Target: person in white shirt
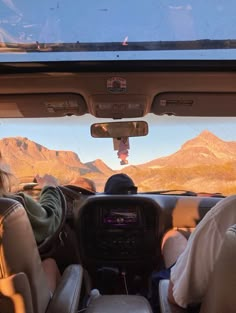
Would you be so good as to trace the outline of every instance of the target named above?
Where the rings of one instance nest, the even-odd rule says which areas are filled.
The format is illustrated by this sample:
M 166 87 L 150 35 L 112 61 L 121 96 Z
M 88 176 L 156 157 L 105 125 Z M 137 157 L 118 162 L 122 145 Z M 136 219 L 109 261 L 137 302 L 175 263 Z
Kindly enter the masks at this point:
M 223 199 L 216 204 L 203 218 L 191 234 L 187 242 L 186 239 L 186 246 L 181 254 L 174 265 L 171 269 L 168 293 L 168 298 L 170 302 L 176 304 L 182 308 L 186 308 L 190 305 L 200 304 L 201 303 L 206 292 L 207 286 L 211 272 L 212 272 L 223 242 L 223 238 L 227 229 L 232 225 L 236 223 L 236 194 Z

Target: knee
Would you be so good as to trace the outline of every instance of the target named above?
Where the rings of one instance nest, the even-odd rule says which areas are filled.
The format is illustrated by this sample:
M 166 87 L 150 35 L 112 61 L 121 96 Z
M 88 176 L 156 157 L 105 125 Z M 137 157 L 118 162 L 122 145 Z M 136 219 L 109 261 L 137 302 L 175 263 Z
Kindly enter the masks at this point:
M 61 277 L 58 267 L 55 260 L 51 258 L 48 258 L 44 260 L 43 259 L 42 264 L 43 268 L 46 275 L 49 287 L 52 292 L 53 293 Z
M 184 250 L 187 244 L 187 240 L 179 231 L 175 229 L 170 229 L 172 230 L 167 231 L 163 237 L 161 247 L 162 254 L 166 268 L 168 268 L 174 264 L 179 256 Z

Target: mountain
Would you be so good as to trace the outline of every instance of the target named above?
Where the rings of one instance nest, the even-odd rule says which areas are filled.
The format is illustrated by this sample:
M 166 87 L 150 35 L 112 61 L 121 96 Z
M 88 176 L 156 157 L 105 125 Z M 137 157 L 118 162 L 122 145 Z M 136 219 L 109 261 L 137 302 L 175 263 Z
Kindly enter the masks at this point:
M 86 167 L 91 171 L 97 173 L 106 174 L 104 175 L 109 176 L 115 173 L 114 172 L 114 171 L 104 163 L 101 159 L 97 159 L 97 160 L 90 162 L 85 163 Z
M 94 173 L 100 173 L 102 177 L 106 174 L 109 175 L 114 172 L 100 160 L 96 160 L 87 164 L 82 163 L 77 154 L 71 151 L 63 151 L 51 150 L 26 138 L 20 137 L 13 137 L 11 138 L 5 138 L 0 141 L 0 150 L 5 162 L 10 165 L 12 171 L 16 177 L 25 182 L 32 181 L 33 178 L 37 173 L 41 175 L 47 173 L 49 173 L 57 177 L 63 184 L 68 182 L 78 176 L 85 175 L 91 175 Z
M 139 191 L 174 189 L 178 189 L 189 190 L 197 192 L 220 192 L 224 194 L 229 194 L 236 193 L 236 142 L 227 142 L 222 140 L 210 132 L 205 130 L 196 137 L 184 143 L 178 151 L 169 156 L 158 158 L 144 164 L 139 165 L 136 169 L 132 166 L 125 167 L 124 171 L 133 178 L 135 182 L 139 187 Z
M 209 165 L 220 164 L 233 161 L 236 161 L 236 142 L 227 142 L 220 139 L 209 131 L 205 130 L 196 137 L 184 143 L 178 151 L 169 156 L 156 159 L 142 165 L 142 167 L 149 168 L 179 167 L 190 167 L 202 165 Z
M 158 158 L 146 163 L 138 165 L 131 165 L 123 168 L 122 172 L 127 173 L 134 181 L 140 191 L 147 191 L 171 189 L 178 189 L 191 190 L 197 192 L 220 192 L 224 194 L 229 194 L 236 193 L 236 142 L 229 142 L 222 140 L 210 132 L 205 130 L 196 137 L 189 140 L 184 143 L 179 150 L 169 156 Z M 48 173 L 54 175 L 59 179 L 60 183 L 65 184 L 79 176 L 83 176 L 91 179 L 96 183 L 97 191 L 103 191 L 104 185 L 108 177 L 115 173 L 121 172 L 112 170 L 100 159 L 95 160 L 85 163 L 82 162 L 77 154 L 71 151 L 63 151 L 51 150 L 26 138 L 20 137 L 13 137 L 0 140 L 0 150 L 6 163 L 10 165 L 12 171 L 21 182 L 32 182 L 33 178 L 36 174 L 43 174 Z

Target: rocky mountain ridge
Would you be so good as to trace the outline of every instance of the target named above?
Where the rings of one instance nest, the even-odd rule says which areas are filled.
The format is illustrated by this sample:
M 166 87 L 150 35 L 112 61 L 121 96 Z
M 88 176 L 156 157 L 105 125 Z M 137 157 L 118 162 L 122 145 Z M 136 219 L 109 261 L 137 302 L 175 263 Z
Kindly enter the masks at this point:
M 220 192 L 226 194 L 236 193 L 236 142 L 228 142 L 221 139 L 210 132 L 205 130 L 196 137 L 189 140 L 184 143 L 179 150 L 169 156 L 158 158 L 144 164 L 127 166 L 121 170 L 131 176 L 138 187 L 140 191 L 146 191 L 170 189 L 180 189 L 191 190 L 197 192 Z M 5 160 L 10 166 L 12 171 L 20 181 L 32 181 L 32 177 L 37 173 L 39 174 L 50 173 L 58 178 L 61 183 L 65 184 L 79 176 L 83 176 L 91 179 L 95 181 L 97 187 L 97 191 L 103 191 L 103 187 L 108 177 L 117 172 L 108 167 L 101 159 L 94 160 L 89 162 L 83 163 L 77 154 L 71 151 L 58 151 L 49 149 L 24 137 L 14 137 L 10 138 L 5 138 L 0 140 L 0 150 Z
M 141 166 L 152 168 L 175 167 L 191 167 L 199 165 L 208 165 L 221 164 L 227 162 L 236 161 L 236 142 L 227 142 L 222 140 L 210 132 L 205 130 L 196 137 L 184 143 L 178 151 L 169 156 L 163 157 L 144 164 Z

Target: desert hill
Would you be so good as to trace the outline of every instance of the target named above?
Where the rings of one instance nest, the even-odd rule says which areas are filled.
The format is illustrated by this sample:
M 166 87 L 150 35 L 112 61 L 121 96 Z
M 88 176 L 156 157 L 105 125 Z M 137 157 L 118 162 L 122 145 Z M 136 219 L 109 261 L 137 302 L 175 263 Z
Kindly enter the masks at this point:
M 182 145 L 181 149 L 169 156 L 160 158 L 147 163 L 141 166 L 150 168 L 171 167 L 191 167 L 199 165 L 209 165 L 220 164 L 233 161 L 236 161 L 236 142 L 227 142 L 220 139 L 209 131 L 205 130 L 196 137 L 188 141 Z
M 184 143 L 179 150 L 169 156 L 158 158 L 144 164 L 127 166 L 122 171 L 131 176 L 138 187 L 140 191 L 146 191 L 172 189 L 180 189 L 191 190 L 197 192 L 220 192 L 224 194 L 229 194 L 236 193 L 236 142 L 228 142 L 221 139 L 210 132 L 205 130 L 196 137 Z M 103 191 L 103 187 L 108 177 L 117 172 L 108 167 L 101 159 L 90 161 L 83 164 L 77 154 L 71 151 L 61 151 L 51 150 L 26 138 L 20 137 L 13 137 L 0 140 L 0 150 L 5 160 L 10 166 L 12 171 L 21 182 L 30 182 L 36 174 L 40 174 L 49 173 L 57 177 L 62 184 L 66 184 L 71 180 L 79 176 L 84 176 L 91 179 L 96 183 L 97 191 Z
M 11 170 L 17 178 L 21 181 L 27 182 L 33 178 L 37 173 L 41 175 L 45 173 L 51 174 L 57 177 L 63 184 L 68 182 L 78 176 L 91 175 L 94 173 L 98 173 L 102 176 L 106 175 L 110 176 L 113 172 L 109 167 L 104 164 L 102 160 L 96 160 L 87 164 L 81 162 L 77 154 L 71 151 L 61 151 L 51 150 L 26 138 L 20 137 L 14 137 L 10 138 L 5 138 L 0 141 L 0 150 L 6 163 L 10 165 Z
M 210 132 L 205 130 L 196 137 L 184 143 L 179 150 L 169 156 L 156 159 L 144 164 L 139 165 L 136 169 L 136 174 L 133 166 L 127 167 L 124 171 L 133 177 L 140 190 L 154 190 L 177 189 L 191 190 L 197 192 L 220 192 L 226 194 L 236 193 L 236 142 L 227 142 L 222 140 Z

